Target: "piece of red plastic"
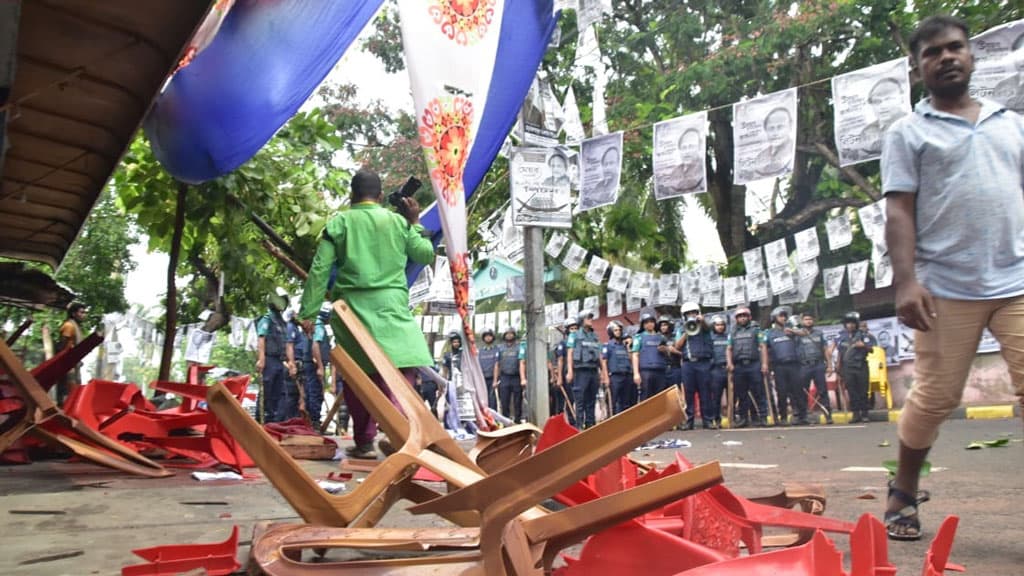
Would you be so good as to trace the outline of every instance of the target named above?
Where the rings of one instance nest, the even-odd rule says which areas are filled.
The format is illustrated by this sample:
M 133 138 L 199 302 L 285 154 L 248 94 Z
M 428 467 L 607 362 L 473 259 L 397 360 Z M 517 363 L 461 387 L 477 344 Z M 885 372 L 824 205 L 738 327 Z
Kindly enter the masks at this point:
M 842 554 L 822 532 L 818 531 L 809 542 L 802 545 L 733 559 L 713 564 L 706 565 L 677 573 L 677 576 L 738 576 L 761 575 L 784 576 L 847 576 L 842 564 Z
M 646 526 L 636 521 L 632 520 L 618 526 L 601 531 L 588 539 L 583 547 L 579 558 L 562 555 L 567 565 L 552 572 L 557 576 L 621 576 L 639 574 L 646 576 L 670 576 L 689 569 L 707 565 L 716 565 L 730 558 L 719 552 L 675 535 Z
M 958 516 L 948 516 L 942 523 L 928 550 L 921 576 L 943 576 L 945 570 L 952 570 L 962 572 L 966 569 L 962 566 L 948 563 L 959 520 Z
M 226 576 L 239 569 L 240 565 L 236 560 L 239 532 L 237 524 L 228 539 L 222 542 L 209 544 L 185 544 L 160 546 L 133 550 L 133 553 L 145 559 L 148 563 L 122 567 L 122 576 L 169 576 L 203 568 L 209 576 Z

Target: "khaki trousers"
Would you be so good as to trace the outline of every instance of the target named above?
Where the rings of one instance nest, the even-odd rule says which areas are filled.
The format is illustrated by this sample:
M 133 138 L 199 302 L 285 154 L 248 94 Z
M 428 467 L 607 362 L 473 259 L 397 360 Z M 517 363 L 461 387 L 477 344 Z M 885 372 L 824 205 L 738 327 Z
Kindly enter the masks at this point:
M 1024 402 L 1024 295 L 1005 299 L 969 301 L 935 298 L 937 318 L 929 332 L 915 331 L 915 379 L 899 419 L 899 437 L 903 444 L 912 449 L 923 449 L 931 447 L 937 438 L 940 425 L 959 404 L 983 329 L 988 327 L 1000 344 L 1002 354 L 1007 364 L 1016 395 Z

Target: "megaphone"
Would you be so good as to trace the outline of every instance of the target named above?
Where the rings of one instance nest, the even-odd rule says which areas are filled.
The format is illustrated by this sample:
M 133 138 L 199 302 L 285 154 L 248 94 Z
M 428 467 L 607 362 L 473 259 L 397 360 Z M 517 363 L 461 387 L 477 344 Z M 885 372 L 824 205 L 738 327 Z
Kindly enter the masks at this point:
M 694 336 L 700 333 L 701 329 L 700 321 L 696 318 L 692 318 L 686 320 L 684 324 L 684 331 L 687 336 Z

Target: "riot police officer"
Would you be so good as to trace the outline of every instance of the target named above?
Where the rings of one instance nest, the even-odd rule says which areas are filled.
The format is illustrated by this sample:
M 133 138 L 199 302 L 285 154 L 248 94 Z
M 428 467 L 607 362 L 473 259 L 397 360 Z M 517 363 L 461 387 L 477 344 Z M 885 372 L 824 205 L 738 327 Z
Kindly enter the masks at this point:
M 495 334 L 492 328 L 486 327 L 482 333 L 482 344 L 478 349 L 478 357 L 485 381 L 485 384 L 488 391 L 488 405 L 493 410 L 497 410 L 497 401 L 496 392 L 494 388 L 494 368 L 498 362 L 499 350 L 495 342 Z
M 815 328 L 815 316 L 809 312 L 804 312 L 801 317 L 802 328 L 796 331 L 798 347 L 798 354 L 801 365 L 801 373 L 800 380 L 802 386 L 808 386 L 809 382 L 813 381 L 815 386 L 818 404 L 825 413 L 826 424 L 833 424 L 830 402 L 826 380 L 826 374 L 832 372 L 831 359 L 824 335 L 821 330 Z
M 264 423 L 276 422 L 280 420 L 278 406 L 282 399 L 286 377 L 286 368 L 284 364 L 287 332 L 287 325 L 282 314 L 288 304 L 287 297 L 274 293 L 267 298 L 268 312 L 257 321 L 257 334 L 258 338 L 256 370 L 261 373 L 262 381 L 261 397 L 263 409 L 262 418 Z
M 789 310 L 783 307 L 777 307 L 772 312 L 773 325 L 766 331 L 765 342 L 769 350 L 770 368 L 774 373 L 775 386 L 778 397 L 779 423 L 784 424 L 787 420 L 787 401 L 792 410 L 795 425 L 806 425 L 810 423 L 807 419 L 807 381 L 802 380 L 797 346 L 796 333 L 788 323 L 790 315 Z
M 552 392 L 557 401 L 552 403 L 552 415 L 564 412 L 570 425 L 576 426 L 576 421 L 574 417 L 575 399 L 571 386 L 567 385 L 566 378 L 568 363 L 566 355 L 567 349 L 566 344 L 571 334 L 578 330 L 578 320 L 574 318 L 568 318 L 563 322 L 562 331 L 563 337 L 555 347 L 555 383 L 557 389 Z M 566 410 L 566 401 L 572 405 L 572 410 Z
M 640 317 L 642 331 L 633 338 L 632 354 L 633 374 L 634 382 L 639 388 L 640 400 L 645 400 L 661 392 L 665 387 L 667 350 L 670 344 L 666 338 L 656 331 L 656 322 L 655 315 L 650 312 L 643 312 Z
M 667 366 L 665 387 L 681 387 L 683 380 L 683 372 L 682 363 L 684 359 L 680 351 L 673 346 L 669 346 L 666 357 Z M 672 318 L 667 315 L 661 315 L 658 319 L 657 331 L 671 342 L 678 338 Z
M 711 373 L 711 403 L 709 407 L 713 416 L 715 427 L 721 428 L 721 416 L 722 396 L 726 390 L 728 381 L 727 358 L 728 337 L 726 319 L 721 315 L 715 315 L 712 320 L 712 329 L 710 336 L 713 351 Z
M 871 351 L 873 343 L 872 338 L 859 329 L 860 315 L 856 311 L 845 314 L 843 321 L 844 330 L 839 336 L 836 343 L 839 353 L 838 358 L 840 374 L 846 386 L 849 395 L 852 414 L 851 423 L 868 422 L 868 404 L 869 370 L 867 360 L 867 356 Z
M 503 340 L 499 348 L 498 360 L 494 368 L 493 377 L 494 385 L 497 389 L 500 401 L 502 414 L 516 422 L 520 422 L 523 416 L 522 411 L 523 392 L 527 384 L 526 373 L 526 349 L 525 342 L 518 342 L 516 330 L 510 326 L 503 331 Z
M 442 377 L 446 380 L 451 380 L 456 369 L 461 371 L 462 348 L 462 340 L 461 336 L 457 331 L 451 331 L 447 337 L 450 350 L 443 355 L 442 368 Z
M 738 398 L 739 411 L 736 415 L 735 428 L 745 428 L 753 422 L 761 426 L 767 426 L 768 406 L 763 381 L 768 369 L 767 352 L 762 333 L 751 321 L 750 308 L 740 307 L 735 312 L 736 325 L 730 335 L 727 350 L 727 370 L 733 374 L 734 395 Z
M 601 358 L 602 380 L 605 387 L 611 391 L 613 414 L 617 414 L 635 405 L 637 400 L 636 389 L 631 377 L 632 370 L 631 368 L 630 353 L 624 342 L 622 325 L 615 321 L 611 321 L 607 326 L 608 340 L 602 349 Z
M 694 397 L 699 398 L 702 428 L 707 429 L 717 428 L 714 422 L 714 411 L 711 390 L 711 370 L 713 355 L 713 344 L 709 333 L 705 327 L 699 305 L 694 302 L 686 302 L 681 308 L 682 322 L 676 334 L 676 339 L 673 348 L 680 352 L 682 357 L 682 378 L 686 403 L 686 430 L 693 430 L 695 426 Z
M 600 351 L 600 343 L 593 327 L 593 312 L 583 312 L 578 319 L 580 329 L 572 333 L 566 341 L 568 367 L 566 373 L 566 381 L 572 385 L 578 426 L 583 430 L 596 424 L 596 404 L 599 382 L 598 375 Z
M 285 366 L 287 371 L 280 402 L 278 404 L 278 418 L 282 421 L 297 417 L 307 412 L 305 401 L 304 384 L 301 377 L 304 376 L 306 359 L 310 354 L 310 340 L 295 319 L 294 310 L 285 310 L 282 316 L 286 322 Z

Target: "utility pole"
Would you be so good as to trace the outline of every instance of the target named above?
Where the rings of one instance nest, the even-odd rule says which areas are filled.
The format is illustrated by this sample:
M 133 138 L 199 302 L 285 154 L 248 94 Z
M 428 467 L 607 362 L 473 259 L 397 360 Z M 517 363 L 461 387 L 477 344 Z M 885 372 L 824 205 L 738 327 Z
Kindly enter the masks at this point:
M 545 337 L 546 330 L 544 312 L 545 299 L 544 288 L 543 228 L 525 226 L 524 231 L 525 314 L 527 330 L 527 361 L 528 401 L 532 412 L 530 420 L 538 426 L 543 427 L 549 415 L 549 407 L 547 363 L 547 345 Z

